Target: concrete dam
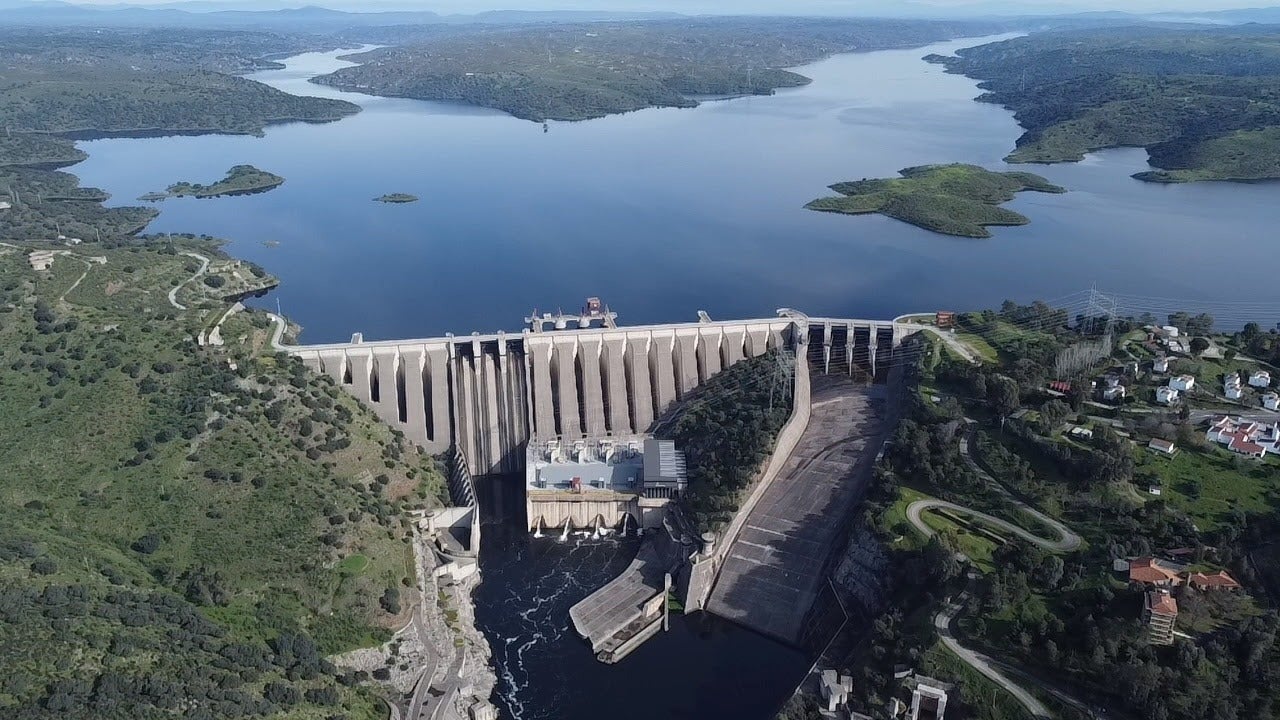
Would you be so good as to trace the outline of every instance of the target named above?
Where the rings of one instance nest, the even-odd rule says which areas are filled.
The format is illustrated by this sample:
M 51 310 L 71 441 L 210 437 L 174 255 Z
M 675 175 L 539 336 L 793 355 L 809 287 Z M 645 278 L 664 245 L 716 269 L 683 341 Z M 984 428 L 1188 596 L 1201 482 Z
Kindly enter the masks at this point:
M 366 341 L 357 333 L 349 343 L 281 347 L 302 359 L 311 369 L 328 375 L 414 443 L 435 454 L 455 448 L 468 460 L 473 475 L 523 472 L 528 444 L 557 440 L 563 443 L 602 438 L 633 438 L 644 435 L 664 412 L 709 378 L 740 361 L 776 349 L 794 350 L 805 345 L 810 363 L 826 372 L 874 376 L 886 366 L 908 328 L 889 321 L 810 318 L 795 311 L 781 310 L 776 318 L 713 322 L 702 313 L 700 322 L 619 328 L 612 325 L 612 315 L 598 312 L 572 317 L 568 324 L 562 316 L 529 319 L 531 327 L 518 334 L 499 333 L 410 340 Z M 556 321 L 567 329 L 545 330 L 545 323 Z M 603 319 L 608 326 L 591 327 Z
M 366 343 L 359 334 L 350 343 L 282 347 L 332 379 L 427 451 L 460 456 L 449 485 L 456 504 L 475 505 L 470 475 L 525 474 L 525 518 L 530 531 L 644 532 L 646 538 L 630 568 L 569 610 L 575 628 L 604 662 L 616 662 L 665 625 L 666 590 L 674 587 L 689 611 L 704 609 L 790 644 L 806 644 L 829 570 L 830 555 L 869 472 L 875 440 L 884 430 L 881 390 L 903 339 L 919 328 L 891 321 L 814 318 L 785 308 L 772 318 L 714 322 L 703 312 L 694 323 L 619 328 L 612 315 L 591 300 L 581 316 L 533 316 L 524 332 Z M 775 350 L 792 391 L 793 409 L 749 495 L 722 537 L 691 538 L 688 525 L 673 526 L 668 510 L 686 488 L 685 457 L 671 441 L 655 437 L 655 426 L 669 409 L 724 369 Z

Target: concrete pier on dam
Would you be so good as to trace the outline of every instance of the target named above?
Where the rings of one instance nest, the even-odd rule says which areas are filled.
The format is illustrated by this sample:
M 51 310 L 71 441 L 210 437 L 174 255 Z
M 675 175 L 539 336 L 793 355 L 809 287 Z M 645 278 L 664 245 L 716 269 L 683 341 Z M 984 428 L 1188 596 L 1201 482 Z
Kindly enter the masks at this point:
M 657 418 L 706 380 L 743 359 L 807 344 L 810 361 L 828 372 L 875 375 L 887 367 L 893 351 L 910 329 L 892 321 L 811 318 L 785 309 L 773 318 L 732 321 L 703 321 L 682 324 L 554 330 L 543 330 L 540 322 L 518 334 L 499 333 L 409 340 L 366 341 L 357 333 L 349 343 L 279 347 L 301 358 L 311 369 L 326 374 L 416 444 L 435 454 L 455 449 L 467 458 L 473 475 L 523 473 L 528 443 L 558 440 L 566 443 L 589 438 L 631 438 L 645 434 Z

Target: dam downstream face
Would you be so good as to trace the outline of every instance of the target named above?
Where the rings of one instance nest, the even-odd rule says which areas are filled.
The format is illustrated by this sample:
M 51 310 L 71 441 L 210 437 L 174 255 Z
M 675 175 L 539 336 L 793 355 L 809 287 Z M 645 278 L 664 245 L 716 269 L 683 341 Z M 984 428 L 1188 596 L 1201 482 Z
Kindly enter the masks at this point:
M 494 699 L 504 717 L 525 720 L 619 720 L 664 718 L 765 720 L 772 717 L 808 669 L 811 659 L 796 650 L 703 613 L 690 616 L 672 615 L 670 632 L 657 635 L 620 663 L 611 666 L 597 662 L 587 644 L 570 626 L 569 608 L 623 570 L 638 551 L 639 539 L 569 537 L 562 542 L 554 531 L 536 539 L 526 531 L 522 476 L 490 476 L 475 479 L 483 526 L 480 564 L 483 581 L 474 594 L 477 623 L 489 642 L 499 682 Z

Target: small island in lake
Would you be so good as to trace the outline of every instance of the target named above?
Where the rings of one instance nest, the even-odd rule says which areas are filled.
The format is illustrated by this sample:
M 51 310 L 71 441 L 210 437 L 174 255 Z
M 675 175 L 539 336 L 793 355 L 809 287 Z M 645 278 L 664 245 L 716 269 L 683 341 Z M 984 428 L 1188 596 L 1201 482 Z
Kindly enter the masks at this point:
M 835 184 L 829 187 L 841 195 L 814 200 L 804 207 L 812 210 L 849 214 L 879 213 L 934 232 L 962 237 L 985 238 L 991 236 L 986 226 L 1007 226 L 1028 224 L 1028 219 L 1020 214 L 1000 207 L 999 204 L 1012 200 L 1017 192 L 1026 190 L 1061 194 L 1066 190 L 1037 175 L 1024 172 L 996 172 L 966 163 L 912 167 L 900 171 L 902 178 L 866 179 Z
M 419 198 L 410 194 L 400 193 L 389 193 L 374 199 L 377 202 L 398 204 L 418 202 Z
M 185 197 L 208 198 L 254 194 L 269 191 L 283 184 L 285 178 L 249 165 L 238 165 L 231 168 L 223 179 L 208 186 L 196 183 L 183 182 L 172 185 L 164 193 L 154 192 L 142 196 L 140 200 L 155 202 L 172 197 Z

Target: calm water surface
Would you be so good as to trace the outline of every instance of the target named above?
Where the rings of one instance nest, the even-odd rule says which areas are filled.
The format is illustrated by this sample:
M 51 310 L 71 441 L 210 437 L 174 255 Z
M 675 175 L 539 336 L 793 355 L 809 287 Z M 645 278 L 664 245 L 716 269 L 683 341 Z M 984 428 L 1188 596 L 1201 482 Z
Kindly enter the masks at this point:
M 1273 230 L 1280 223 L 1277 184 L 1156 186 L 1128 177 L 1146 166 L 1142 150 L 1108 151 L 1077 164 L 1030 168 L 1071 189 L 1065 196 L 1025 194 L 1009 206 L 1031 218 L 1030 226 L 998 229 L 991 240 L 942 237 L 880 216 L 845 217 L 805 211 L 801 206 L 835 181 L 891 175 L 909 165 L 956 161 L 998 167 L 1020 132 L 1007 110 L 974 102 L 976 83 L 920 61 L 920 57 L 979 43 L 971 39 L 915 49 L 839 56 L 799 69 L 815 82 L 777 95 L 707 103 L 695 109 L 654 109 L 580 123 L 535 124 L 487 110 L 342 93 L 306 82 L 306 78 L 345 64 L 334 53 L 301 55 L 256 78 L 291 92 L 348 98 L 365 111 L 335 124 L 272 126 L 262 138 L 222 136 L 100 140 L 81 144 L 91 157 L 73 170 L 88 184 L 105 188 L 119 205 L 178 180 L 211 181 L 237 163 L 251 163 L 287 177 L 285 186 L 266 194 L 241 198 L 168 200 L 152 229 L 207 233 L 231 239 L 231 253 L 260 262 L 284 281 L 276 296 L 312 342 L 344 340 L 357 330 L 374 339 L 516 328 L 529 309 L 577 308 L 584 296 L 601 295 L 630 323 L 691 320 L 698 308 L 722 318 L 768 315 L 779 305 L 840 316 L 887 317 L 914 310 L 985 307 L 1006 299 L 1056 298 L 1092 285 L 1129 294 L 1211 300 L 1237 297 L 1226 288 L 1249 286 L 1252 300 L 1280 300 L 1268 265 L 1240 260 L 1270 254 Z M 397 207 L 370 201 L 385 192 L 412 192 L 422 201 Z

